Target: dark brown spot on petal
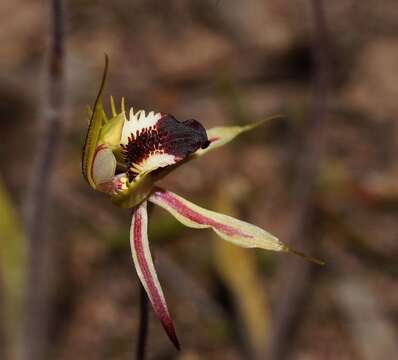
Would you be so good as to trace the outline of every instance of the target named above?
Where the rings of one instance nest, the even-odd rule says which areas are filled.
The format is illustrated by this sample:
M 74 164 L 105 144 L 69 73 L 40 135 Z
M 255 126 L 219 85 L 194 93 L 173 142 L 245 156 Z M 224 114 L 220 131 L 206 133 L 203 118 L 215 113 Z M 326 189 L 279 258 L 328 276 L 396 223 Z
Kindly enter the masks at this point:
M 197 120 L 191 119 L 181 122 L 171 115 L 164 115 L 155 126 L 148 127 L 136 132 L 136 134 L 131 134 L 127 145 L 122 145 L 123 151 L 122 151 L 128 170 L 128 175 L 131 182 L 136 175 L 132 168 L 134 164 L 139 164 L 154 154 L 169 154 L 175 156 L 177 162 L 183 159 L 200 148 L 206 148 L 209 144 L 206 131 L 202 125 Z

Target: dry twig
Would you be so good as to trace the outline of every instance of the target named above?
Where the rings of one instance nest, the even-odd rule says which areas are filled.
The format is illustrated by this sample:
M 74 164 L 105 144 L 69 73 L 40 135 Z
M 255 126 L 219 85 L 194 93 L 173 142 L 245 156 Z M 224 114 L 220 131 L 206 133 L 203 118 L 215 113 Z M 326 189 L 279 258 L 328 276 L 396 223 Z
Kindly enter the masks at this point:
M 295 201 L 297 205 L 295 222 L 292 228 L 292 233 L 289 243 L 295 247 L 310 251 L 314 246 L 314 239 L 310 234 L 310 228 L 314 218 L 313 195 L 313 189 L 318 171 L 321 155 L 323 151 L 323 134 L 328 115 L 327 110 L 330 70 L 329 57 L 329 42 L 323 0 L 311 0 L 311 6 L 314 23 L 314 44 L 313 49 L 315 61 L 314 92 L 312 109 L 309 120 L 305 126 L 301 156 L 298 160 L 297 181 L 295 192 Z M 282 286 L 278 295 L 279 302 L 274 320 L 273 333 L 270 339 L 268 351 L 268 359 L 282 359 L 286 357 L 303 313 L 302 309 L 309 292 L 311 264 L 298 259 L 288 258 L 281 266 L 279 282 Z
M 51 24 L 49 29 L 50 35 L 50 43 L 47 82 L 47 89 L 42 122 L 43 129 L 39 139 L 36 162 L 31 173 L 32 183 L 27 206 L 27 213 L 28 263 L 26 306 L 26 318 L 23 350 L 25 359 L 35 360 L 42 359 L 47 349 L 48 326 L 50 315 L 50 292 L 49 275 L 53 273 L 48 266 L 53 246 L 53 240 L 48 235 L 48 218 L 51 205 L 51 184 L 61 137 L 63 122 L 64 86 L 64 5 L 62 0 L 52 0 L 50 14 Z

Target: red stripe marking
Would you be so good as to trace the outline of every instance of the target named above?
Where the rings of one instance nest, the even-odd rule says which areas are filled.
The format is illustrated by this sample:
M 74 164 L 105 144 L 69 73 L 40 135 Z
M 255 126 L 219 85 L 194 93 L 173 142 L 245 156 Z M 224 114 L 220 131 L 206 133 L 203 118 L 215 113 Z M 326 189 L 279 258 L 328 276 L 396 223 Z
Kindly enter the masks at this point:
M 253 238 L 253 236 L 247 234 L 237 229 L 232 226 L 228 225 L 218 222 L 213 219 L 196 212 L 186 205 L 180 200 L 171 193 L 166 191 L 156 191 L 154 195 L 166 202 L 166 203 L 179 213 L 190 220 L 196 222 L 196 223 L 210 226 L 220 231 L 229 236 L 241 236 L 247 238 Z
M 180 349 L 180 347 L 176 332 L 167 308 L 156 286 L 149 268 L 143 247 L 143 235 L 142 230 L 143 224 L 141 210 L 139 207 L 134 213 L 133 226 L 133 238 L 134 248 L 137 256 L 138 264 L 144 277 L 148 290 L 149 296 L 155 312 L 170 339 L 177 349 Z
M 210 138 L 207 140 L 211 143 L 212 143 L 219 140 L 221 138 L 217 137 L 212 137 L 214 138 Z

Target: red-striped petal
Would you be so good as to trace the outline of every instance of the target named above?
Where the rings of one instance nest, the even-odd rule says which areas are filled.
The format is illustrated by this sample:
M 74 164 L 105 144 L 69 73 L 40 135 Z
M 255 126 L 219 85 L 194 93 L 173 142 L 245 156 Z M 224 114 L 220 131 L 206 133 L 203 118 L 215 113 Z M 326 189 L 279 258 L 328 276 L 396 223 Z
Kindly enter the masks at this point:
M 229 216 L 202 208 L 171 192 L 157 187 L 154 193 L 150 196 L 149 200 L 157 205 L 162 207 L 168 211 L 179 221 L 188 227 L 197 228 L 211 228 L 221 237 L 225 240 L 229 241 L 239 246 L 246 247 L 259 247 L 267 250 L 280 251 L 286 251 L 287 247 L 274 236 L 262 229 L 256 226 Z
M 180 349 L 179 343 L 172 320 L 169 313 L 162 289 L 159 282 L 153 262 L 149 246 L 147 232 L 148 221 L 147 210 L 147 202 L 145 201 L 135 209 L 132 218 L 130 234 L 130 240 L 133 259 L 137 273 L 145 289 L 156 315 L 161 322 L 168 336 L 176 348 Z
M 257 226 L 251 224 L 234 218 L 233 217 L 202 208 L 171 192 L 157 187 L 149 198 L 150 201 L 168 211 L 179 221 L 186 226 L 199 229 L 210 228 L 216 232 L 223 239 L 241 247 L 252 248 L 261 248 L 266 250 L 288 252 L 301 256 L 313 262 L 323 266 L 324 262 L 291 248 L 284 244 L 277 238 L 271 234 Z

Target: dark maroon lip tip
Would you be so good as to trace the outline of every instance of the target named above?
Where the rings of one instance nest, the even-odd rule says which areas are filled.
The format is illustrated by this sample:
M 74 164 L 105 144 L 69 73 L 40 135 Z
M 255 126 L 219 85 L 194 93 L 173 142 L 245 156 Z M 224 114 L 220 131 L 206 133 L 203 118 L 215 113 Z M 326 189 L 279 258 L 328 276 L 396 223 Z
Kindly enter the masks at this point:
M 195 119 L 187 119 L 182 122 L 184 125 L 189 127 L 193 129 L 200 130 L 204 129 L 203 125 L 197 120 Z
M 206 140 L 208 141 L 206 141 L 202 144 L 201 149 L 205 149 L 210 145 L 210 141 Z
M 128 177 L 131 182 L 137 175 L 134 165 L 140 165 L 147 159 L 156 154 L 168 154 L 174 156 L 174 163 L 178 162 L 182 160 L 199 149 L 204 149 L 208 147 L 210 143 L 207 136 L 206 130 L 200 122 L 194 119 L 190 119 L 183 121 L 179 121 L 173 116 L 168 114 L 164 114 L 155 125 L 148 128 L 143 128 L 134 134 L 130 134 L 128 140 L 128 144 L 122 146 L 122 154 L 128 168 Z

